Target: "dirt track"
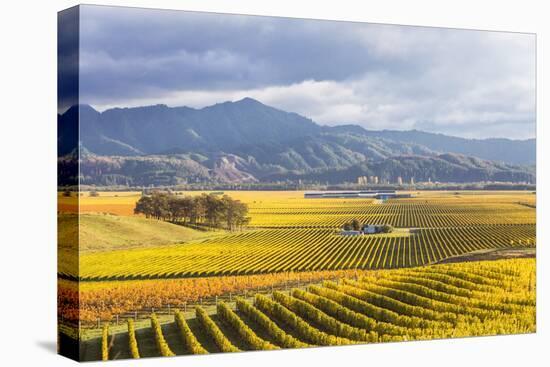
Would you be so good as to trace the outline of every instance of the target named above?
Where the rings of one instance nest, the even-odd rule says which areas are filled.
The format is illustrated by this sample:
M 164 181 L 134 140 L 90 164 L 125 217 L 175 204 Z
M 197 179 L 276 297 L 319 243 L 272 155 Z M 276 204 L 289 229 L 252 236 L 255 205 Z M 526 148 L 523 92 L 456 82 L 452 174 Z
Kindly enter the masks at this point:
M 520 249 L 508 249 L 486 250 L 478 251 L 457 256 L 441 260 L 438 264 L 451 263 L 473 261 L 477 261 L 498 260 L 502 259 L 523 258 L 536 258 L 536 248 L 522 248 Z

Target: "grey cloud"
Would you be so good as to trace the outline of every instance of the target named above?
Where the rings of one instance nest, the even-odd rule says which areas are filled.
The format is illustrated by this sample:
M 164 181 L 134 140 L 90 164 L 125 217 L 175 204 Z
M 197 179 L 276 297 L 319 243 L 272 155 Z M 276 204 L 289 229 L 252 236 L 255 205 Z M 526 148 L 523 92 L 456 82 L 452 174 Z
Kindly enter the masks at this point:
M 526 138 L 534 135 L 535 107 L 535 39 L 532 35 L 357 23 L 230 15 L 143 9 L 83 6 L 81 26 L 81 97 L 83 102 L 101 106 L 165 103 L 200 107 L 215 102 L 250 96 L 277 107 L 300 113 L 326 124 L 358 123 L 368 128 L 422 128 L 461 135 L 500 136 L 516 137 L 519 129 Z M 477 123 L 484 126 L 469 132 Z
M 81 47 L 84 54 L 82 71 L 83 80 L 91 86 L 84 92 L 106 94 L 111 90 L 114 97 L 123 91 L 112 85 L 113 77 L 121 85 L 148 87 L 191 89 L 212 88 L 218 89 L 251 88 L 276 84 L 288 84 L 309 79 L 318 80 L 342 80 L 363 73 L 366 69 L 373 70 L 391 68 L 396 74 L 415 67 L 410 60 L 387 60 L 376 57 L 365 42 L 364 33 L 375 25 L 338 22 L 199 13 L 83 6 Z M 192 61 L 207 59 L 212 53 L 236 55 L 240 62 L 227 69 L 223 58 L 211 58 L 205 62 L 196 63 Z M 106 66 L 101 70 L 103 77 L 99 78 L 94 64 Z M 357 27 L 365 28 L 363 32 L 357 32 Z M 140 64 L 142 73 L 135 69 Z

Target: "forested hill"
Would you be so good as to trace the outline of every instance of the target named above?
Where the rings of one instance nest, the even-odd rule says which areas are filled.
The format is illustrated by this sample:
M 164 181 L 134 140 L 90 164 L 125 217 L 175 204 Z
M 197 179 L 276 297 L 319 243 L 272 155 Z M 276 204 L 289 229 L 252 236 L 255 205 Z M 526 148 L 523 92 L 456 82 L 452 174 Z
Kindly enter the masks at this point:
M 467 139 L 415 130 L 405 131 L 388 130 L 376 131 L 369 130 L 365 133 L 369 136 L 386 139 L 397 142 L 408 143 L 415 143 L 425 146 L 430 149 L 441 152 L 450 152 L 474 156 L 489 160 L 502 161 L 517 164 L 535 164 L 536 148 L 536 139 L 514 140 L 498 138 L 482 139 Z
M 434 156 L 397 156 L 378 161 L 365 162 L 351 166 L 345 169 L 334 169 L 299 175 L 285 176 L 286 179 L 299 179 L 310 181 L 327 182 L 331 184 L 337 184 L 343 182 L 355 182 L 358 176 L 376 176 L 382 181 L 395 182 L 397 177 L 401 177 L 404 183 L 409 183 L 412 179 L 416 182 L 423 182 L 432 181 L 461 183 L 494 181 L 499 182 L 535 182 L 535 172 L 534 168 L 482 160 L 478 158 L 465 156 L 452 153 L 447 153 Z M 273 181 L 282 177 L 274 176 Z
M 224 102 L 200 109 L 160 105 L 131 108 L 115 108 L 100 112 L 87 105 L 74 106 L 58 118 L 60 155 L 70 154 L 75 145 L 74 134 L 80 116 L 80 141 L 84 182 L 92 184 L 126 184 L 130 185 L 171 184 L 186 182 L 258 182 L 297 177 L 348 177 L 355 182 L 354 173 L 372 173 L 383 178 L 384 171 L 393 177 L 429 177 L 434 180 L 461 182 L 479 178 L 501 181 L 534 181 L 535 140 L 485 139 L 474 140 L 416 131 L 372 131 L 353 124 L 334 127 L 322 126 L 305 117 L 268 106 L 250 98 L 234 102 Z M 451 162 L 444 158 L 449 152 L 452 157 Z
M 157 185 L 176 185 L 184 183 L 248 183 L 286 181 L 304 181 L 337 184 L 345 182 L 356 182 L 358 176 L 378 176 L 380 182 L 387 181 L 394 183 L 400 176 L 404 183 L 409 183 L 412 177 L 415 182 L 430 181 L 463 183 L 488 181 L 503 182 L 524 182 L 535 183 L 536 177 L 534 167 L 519 166 L 482 160 L 477 158 L 448 153 L 435 156 L 396 156 L 380 160 L 364 161 L 345 168 L 329 168 L 300 171 L 276 169 L 272 170 L 253 161 L 246 161 L 231 155 L 199 163 L 196 157 L 185 155 L 134 157 L 104 157 L 84 154 L 81 165 L 82 184 L 107 186 L 114 185 L 142 186 Z

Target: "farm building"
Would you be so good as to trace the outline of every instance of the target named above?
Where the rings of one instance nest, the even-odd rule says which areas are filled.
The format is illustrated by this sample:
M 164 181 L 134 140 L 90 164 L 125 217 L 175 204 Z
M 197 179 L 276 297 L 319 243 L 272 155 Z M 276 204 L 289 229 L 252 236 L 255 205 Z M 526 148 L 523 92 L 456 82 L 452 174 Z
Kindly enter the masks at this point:
M 320 191 L 304 192 L 304 198 L 365 198 L 386 199 L 394 197 L 398 195 L 395 190 L 349 190 L 345 191 Z
M 379 225 L 364 225 L 361 231 L 364 234 L 371 234 L 380 233 L 382 230 L 383 226 Z
M 395 190 L 348 190 L 346 191 L 312 191 L 304 193 L 304 198 L 368 198 L 384 200 L 395 198 L 408 198 L 412 195 L 402 193 L 398 194 Z
M 352 236 L 368 234 L 372 234 L 381 233 L 383 230 L 384 226 L 382 225 L 368 225 L 368 224 L 362 226 L 361 230 L 345 230 L 345 229 L 340 231 L 340 235 L 347 236 Z

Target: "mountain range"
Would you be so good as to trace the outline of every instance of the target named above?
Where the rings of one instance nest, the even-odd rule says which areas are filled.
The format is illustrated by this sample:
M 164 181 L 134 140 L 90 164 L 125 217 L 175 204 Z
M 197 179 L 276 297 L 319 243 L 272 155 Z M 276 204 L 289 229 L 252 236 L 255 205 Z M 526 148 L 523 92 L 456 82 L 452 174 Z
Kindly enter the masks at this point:
M 225 102 L 199 109 L 161 105 L 131 108 L 115 108 L 100 112 L 87 105 L 74 106 L 58 117 L 58 146 L 60 157 L 73 153 L 79 131 L 81 154 L 81 182 L 86 184 L 143 186 L 148 185 L 172 185 L 187 182 L 211 182 L 230 183 L 283 181 L 297 179 L 334 183 L 355 182 L 358 176 L 375 176 L 393 182 L 396 178 L 450 182 L 503 181 L 510 182 L 535 182 L 535 139 L 522 140 L 500 139 L 468 139 L 419 131 L 367 130 L 357 125 L 322 126 L 303 116 L 271 107 L 248 97 L 236 102 Z

